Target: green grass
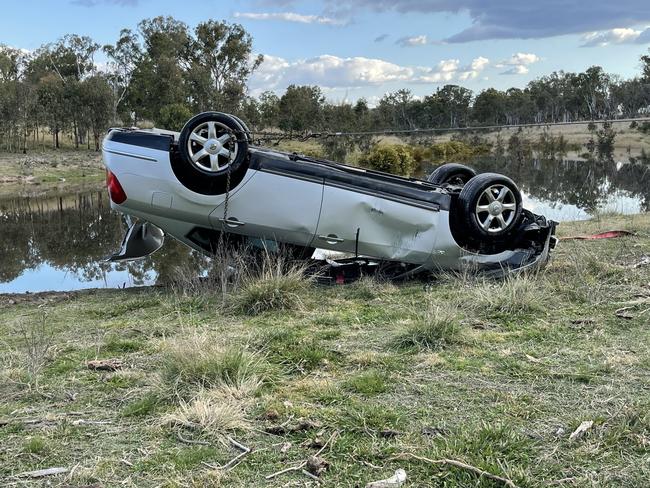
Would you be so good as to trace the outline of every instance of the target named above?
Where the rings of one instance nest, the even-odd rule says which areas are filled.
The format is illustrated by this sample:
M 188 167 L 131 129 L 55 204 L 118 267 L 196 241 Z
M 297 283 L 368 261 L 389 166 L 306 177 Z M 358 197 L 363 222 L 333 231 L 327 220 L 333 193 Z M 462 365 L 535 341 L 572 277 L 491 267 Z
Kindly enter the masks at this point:
M 336 432 L 333 442 L 320 454 L 331 464 L 321 476 L 324 486 L 359 486 L 392 475 L 398 467 L 407 470 L 408 486 L 493 487 L 501 485 L 457 467 L 427 464 L 405 454 L 435 459 L 455 459 L 510 479 L 520 487 L 573 486 L 639 487 L 647 485 L 650 436 L 650 266 L 633 266 L 650 253 L 650 216 L 604 216 L 595 221 L 562 225 L 560 231 L 564 236 L 620 228 L 636 231 L 638 236 L 592 242 L 561 241 L 549 266 L 538 275 L 519 276 L 503 281 L 485 281 L 468 275 L 446 276 L 426 286 L 417 282 L 394 285 L 366 279 L 351 286 L 321 287 L 298 278 L 287 290 L 296 295 L 286 302 L 277 280 L 270 285 L 251 278 L 246 291 L 236 291 L 227 299 L 238 306 L 224 307 L 219 293 L 185 297 L 170 289 L 83 291 L 43 305 L 35 300 L 0 306 L 0 486 L 15 481 L 14 474 L 53 466 L 76 467 L 71 475 L 50 478 L 52 486 L 117 486 L 127 479 L 133 486 L 278 486 L 311 483 L 300 471 L 290 471 L 268 482 L 264 476 L 303 462 Z M 88 359 L 119 357 L 125 366 L 117 372 L 90 371 L 86 366 Z M 227 472 L 205 466 L 224 464 L 240 452 L 226 438 L 230 437 L 255 450 Z M 581 438 L 569 441 L 569 434 L 587 419 L 594 424 Z M 618 318 L 616 311 L 626 306 L 631 318 Z M 28 345 L 19 330 L 33 331 Z

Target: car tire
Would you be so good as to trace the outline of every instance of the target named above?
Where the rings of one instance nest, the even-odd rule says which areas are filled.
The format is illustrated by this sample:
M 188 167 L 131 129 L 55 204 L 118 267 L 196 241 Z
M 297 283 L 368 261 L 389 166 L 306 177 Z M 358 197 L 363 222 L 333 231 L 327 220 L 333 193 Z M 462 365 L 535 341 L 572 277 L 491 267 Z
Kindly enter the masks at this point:
M 456 208 L 458 212 L 457 216 L 461 232 L 476 244 L 505 242 L 508 238 L 519 225 L 523 209 L 521 194 L 516 185 L 510 178 L 499 174 L 491 173 L 484 173 L 471 178 L 463 188 L 458 197 Z
M 435 169 L 426 180 L 432 183 L 438 185 L 448 184 L 456 186 L 463 186 L 472 178 L 477 174 L 475 170 L 462 164 L 456 163 L 446 163 Z
M 176 176 L 183 185 L 194 192 L 207 195 L 216 195 L 225 193 L 240 183 L 248 167 L 249 158 L 248 151 L 248 139 L 244 136 L 245 130 L 236 119 L 227 114 L 216 112 L 204 112 L 193 117 L 186 123 L 180 134 L 177 151 L 172 151 L 171 158 L 172 168 Z

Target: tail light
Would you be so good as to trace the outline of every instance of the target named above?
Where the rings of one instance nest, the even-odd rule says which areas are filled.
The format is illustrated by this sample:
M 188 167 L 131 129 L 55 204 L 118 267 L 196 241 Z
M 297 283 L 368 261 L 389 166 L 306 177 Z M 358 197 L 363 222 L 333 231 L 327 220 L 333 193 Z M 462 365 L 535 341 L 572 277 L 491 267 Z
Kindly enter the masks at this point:
M 111 171 L 107 170 L 106 177 L 106 183 L 110 197 L 113 202 L 117 204 L 121 204 L 127 199 L 127 195 L 119 182 L 117 178 Z

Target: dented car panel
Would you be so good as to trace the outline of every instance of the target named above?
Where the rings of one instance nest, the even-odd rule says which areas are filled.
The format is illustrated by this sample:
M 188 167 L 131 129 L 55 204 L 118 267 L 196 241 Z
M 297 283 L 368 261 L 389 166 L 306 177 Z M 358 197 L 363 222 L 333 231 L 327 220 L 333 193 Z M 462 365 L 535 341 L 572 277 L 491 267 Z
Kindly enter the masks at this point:
M 111 200 L 112 208 L 138 220 L 130 228 L 114 260 L 143 257 L 159 249 L 166 234 L 202 252 L 213 251 L 214 237 L 223 232 L 248 238 L 341 252 L 382 261 L 405 263 L 410 271 L 474 267 L 493 274 L 544 265 L 554 244 L 555 223 L 528 212 L 510 247 L 496 251 L 487 251 L 466 244 L 454 229 L 453 207 L 459 189 L 412 178 L 401 177 L 255 147 L 249 147 L 247 165 L 226 192 L 213 194 L 199 193 L 188 188 L 173 169 L 178 133 L 153 130 L 148 131 L 115 129 L 105 139 L 103 145 L 103 163 L 121 184 L 127 200 L 119 203 Z

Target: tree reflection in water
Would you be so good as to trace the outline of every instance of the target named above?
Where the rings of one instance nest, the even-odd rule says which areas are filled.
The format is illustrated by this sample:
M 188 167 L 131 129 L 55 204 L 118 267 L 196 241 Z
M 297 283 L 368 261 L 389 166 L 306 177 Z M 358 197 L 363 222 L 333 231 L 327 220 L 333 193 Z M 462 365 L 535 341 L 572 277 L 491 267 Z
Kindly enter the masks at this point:
M 129 273 L 131 285 L 137 285 L 170 282 L 178 266 L 207 271 L 209 260 L 169 238 L 161 250 L 144 260 L 119 264 L 108 264 L 102 260 L 118 249 L 125 230 L 121 217 L 110 209 L 106 192 L 102 190 L 54 197 L 8 198 L 0 199 L 0 282 L 9 285 L 3 288 L 11 290 L 11 282 L 27 271 L 34 270 L 45 264 L 52 269 L 74 274 L 76 279 L 71 286 L 77 288 L 96 286 L 98 279 L 106 282 L 111 273 Z M 623 196 L 634 199 L 643 211 L 650 211 L 650 160 L 642 158 L 621 164 L 611 160 L 576 161 L 561 159 L 530 159 L 524 162 L 502 157 L 481 157 L 470 164 L 481 172 L 491 171 L 503 173 L 514 179 L 525 194 L 549 205 L 572 205 L 589 214 Z
M 28 198 L 18 197 L 0 200 L 0 283 L 10 282 L 26 271 L 35 269 L 44 263 L 52 268 L 76 275 L 77 288 L 84 288 L 83 283 L 106 279 L 110 273 L 127 272 L 131 276 L 130 284 L 138 285 L 168 282 L 177 266 L 194 266 L 198 269 L 205 264 L 206 259 L 170 238 L 161 250 L 147 259 L 125 263 L 108 263 L 103 260 L 118 249 L 126 228 L 118 213 L 111 210 L 105 190 L 54 197 L 36 197 Z

